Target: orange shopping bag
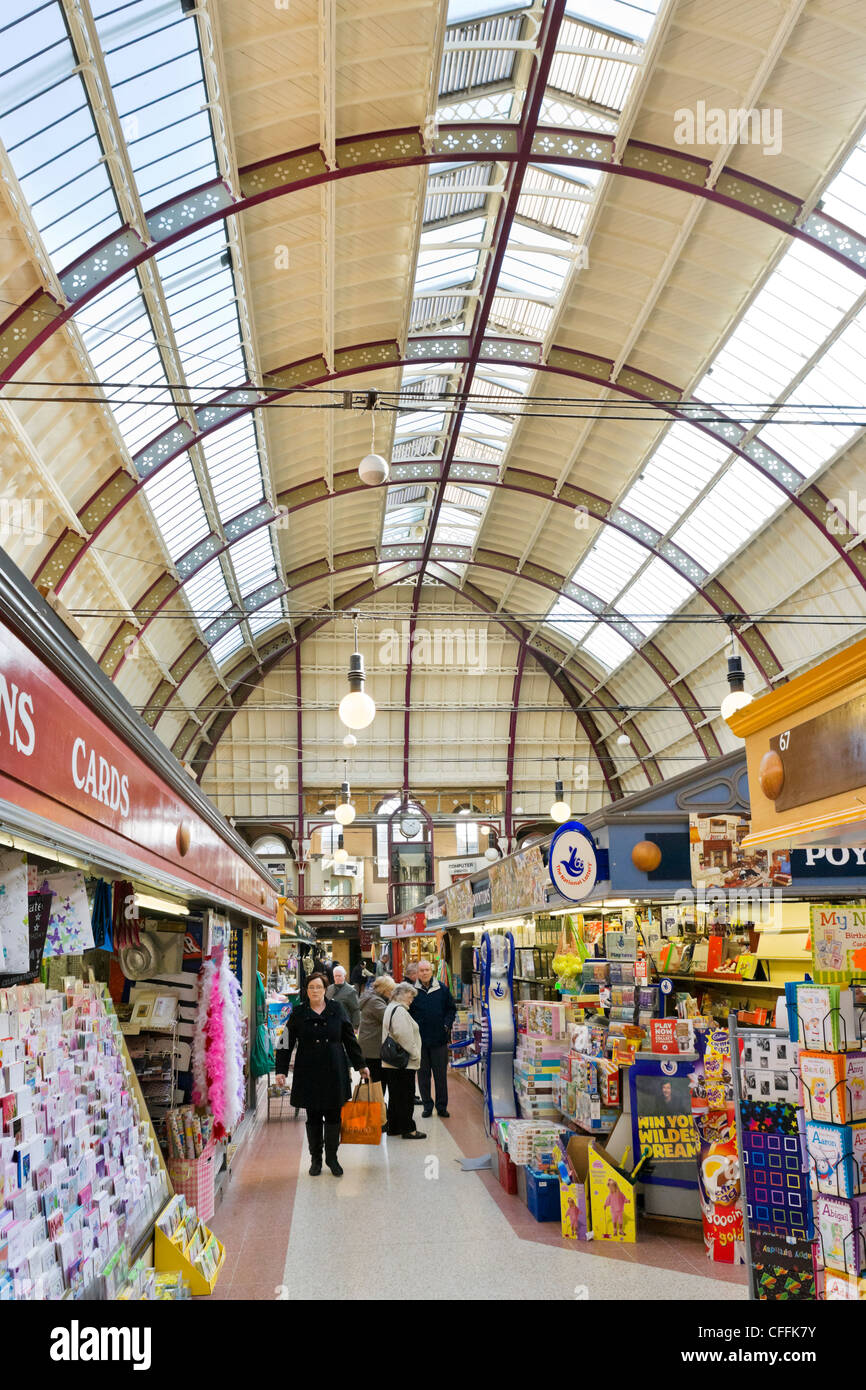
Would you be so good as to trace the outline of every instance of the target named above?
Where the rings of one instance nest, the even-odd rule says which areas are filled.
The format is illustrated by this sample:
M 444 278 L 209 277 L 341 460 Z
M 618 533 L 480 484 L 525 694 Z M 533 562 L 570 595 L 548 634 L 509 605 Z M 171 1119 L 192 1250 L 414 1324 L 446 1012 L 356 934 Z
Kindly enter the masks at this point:
M 378 1097 L 374 1093 L 377 1088 L 369 1083 L 361 1083 L 355 1089 L 351 1100 L 343 1106 L 341 1117 L 341 1143 L 349 1144 L 379 1145 L 381 1140 L 383 1107 L 380 1086 Z M 364 1099 L 359 1098 L 362 1092 L 366 1094 Z

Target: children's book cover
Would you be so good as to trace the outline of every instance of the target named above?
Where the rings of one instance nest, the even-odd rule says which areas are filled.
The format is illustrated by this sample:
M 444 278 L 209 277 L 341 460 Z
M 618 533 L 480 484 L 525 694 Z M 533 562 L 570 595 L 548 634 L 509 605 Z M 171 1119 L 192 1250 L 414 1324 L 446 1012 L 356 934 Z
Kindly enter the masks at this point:
M 750 1236 L 752 1259 L 752 1288 L 754 1298 L 759 1301 L 815 1301 L 816 1293 L 811 1241 L 802 1239 L 793 1240 L 759 1231 L 751 1231 Z
M 857 1195 L 859 1191 L 859 1170 L 854 1167 L 852 1131 L 850 1127 L 807 1120 L 805 1138 L 812 1187 L 825 1194 L 846 1197 Z

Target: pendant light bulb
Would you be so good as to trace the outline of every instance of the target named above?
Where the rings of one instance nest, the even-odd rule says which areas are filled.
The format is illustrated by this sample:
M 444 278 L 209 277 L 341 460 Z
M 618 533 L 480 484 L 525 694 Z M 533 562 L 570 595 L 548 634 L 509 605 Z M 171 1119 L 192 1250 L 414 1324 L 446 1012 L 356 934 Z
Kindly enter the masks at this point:
M 357 738 L 354 734 L 350 733 L 343 738 L 343 746 L 348 749 L 357 746 Z
M 351 656 L 348 674 L 349 691 L 341 700 L 339 706 L 339 716 L 344 725 L 351 730 L 358 730 L 368 727 L 372 722 L 376 713 L 375 701 L 364 691 L 365 671 L 363 658 L 358 649 L 358 625 L 356 619 L 354 629 L 355 637 L 354 650 Z
M 727 721 L 738 711 L 748 706 L 753 700 L 753 696 L 745 690 L 745 676 L 742 665 L 742 660 L 738 651 L 736 635 L 732 636 L 731 654 L 727 661 L 727 678 L 729 690 L 722 700 L 720 708 L 721 717 Z
M 349 785 L 348 781 L 343 781 L 341 785 L 341 800 L 337 805 L 335 809 L 335 818 L 341 826 L 347 826 L 354 821 L 356 814 L 355 808 L 349 801 Z
M 555 783 L 555 799 L 549 810 L 550 818 L 560 824 L 568 820 L 571 814 L 571 806 L 564 800 L 563 783 L 558 777 Z M 560 758 L 556 758 L 558 772 Z
M 348 852 L 344 847 L 343 836 L 341 833 L 338 838 L 338 844 L 333 854 L 333 861 L 337 864 L 345 864 L 348 860 Z
M 550 808 L 550 815 L 552 819 L 558 823 L 563 823 L 570 817 L 571 813 L 570 805 L 564 800 L 563 793 L 563 785 L 561 781 L 556 781 L 555 800 Z
M 384 457 L 376 453 L 375 444 L 375 410 L 378 400 L 378 393 L 370 390 L 367 394 L 367 403 L 366 408 L 370 411 L 372 430 L 371 450 L 361 461 L 358 468 L 359 479 L 367 486 L 377 486 L 387 481 L 390 473 L 390 465 Z

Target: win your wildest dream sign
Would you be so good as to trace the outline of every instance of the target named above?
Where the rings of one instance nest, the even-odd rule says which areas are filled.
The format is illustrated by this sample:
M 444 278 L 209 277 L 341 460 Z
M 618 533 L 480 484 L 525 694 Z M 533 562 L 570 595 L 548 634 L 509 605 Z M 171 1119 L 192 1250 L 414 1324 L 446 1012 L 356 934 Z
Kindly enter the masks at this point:
M 700 1147 L 692 1116 L 690 1082 L 693 1061 L 678 1062 L 673 1059 L 637 1059 L 629 1069 L 634 1154 L 646 1160 L 641 1181 L 657 1184 L 695 1188 L 697 1184 L 696 1158 Z

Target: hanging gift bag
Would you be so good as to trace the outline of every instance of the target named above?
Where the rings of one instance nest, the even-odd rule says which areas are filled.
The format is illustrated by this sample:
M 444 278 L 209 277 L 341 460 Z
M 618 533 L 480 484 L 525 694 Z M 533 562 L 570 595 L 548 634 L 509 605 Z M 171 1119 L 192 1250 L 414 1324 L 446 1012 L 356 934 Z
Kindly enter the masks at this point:
M 381 1086 L 377 1083 L 361 1083 L 355 1089 L 351 1100 L 343 1106 L 341 1118 L 341 1143 L 348 1144 L 380 1145 L 383 1122 L 383 1104 Z M 378 1089 L 378 1097 L 373 1093 Z
M 50 911 L 47 934 L 43 953 L 45 957 L 80 955 L 94 947 L 93 931 L 83 872 L 71 871 L 47 876 L 45 882 L 48 890 L 54 894 Z

